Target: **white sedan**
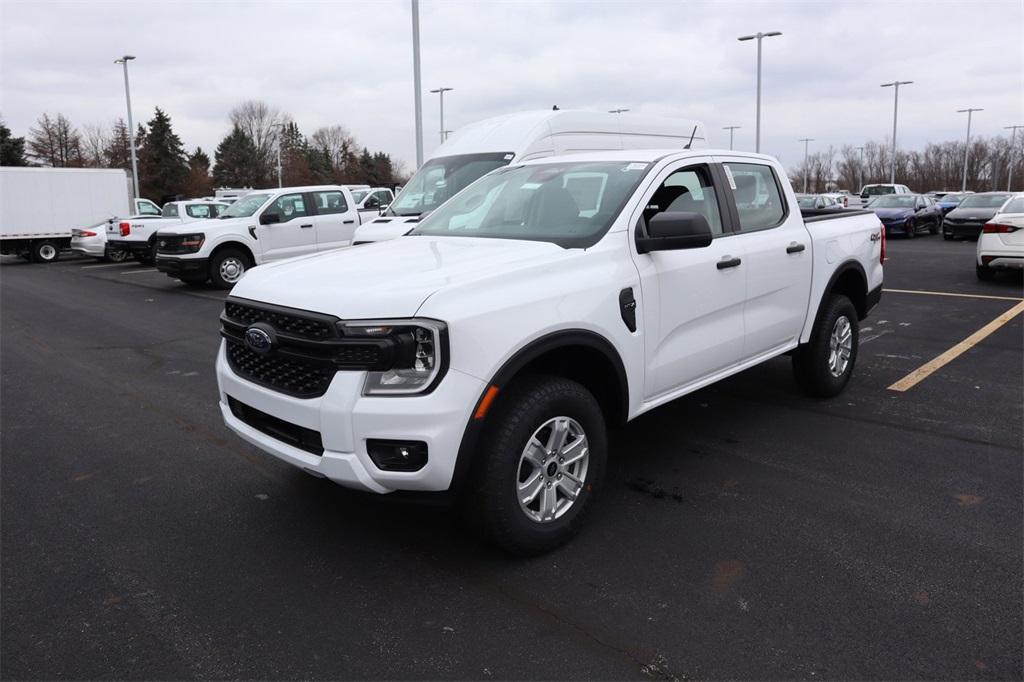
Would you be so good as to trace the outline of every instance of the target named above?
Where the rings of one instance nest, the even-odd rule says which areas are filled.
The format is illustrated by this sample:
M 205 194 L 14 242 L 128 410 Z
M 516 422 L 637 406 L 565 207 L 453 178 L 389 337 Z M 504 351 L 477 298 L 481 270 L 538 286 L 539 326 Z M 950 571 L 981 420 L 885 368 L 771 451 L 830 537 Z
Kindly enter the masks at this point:
M 1024 193 L 1017 193 L 1010 197 L 1000 208 L 996 215 L 984 225 L 977 243 L 976 274 L 979 280 L 992 280 L 997 269 L 1024 269 Z
M 115 262 L 122 262 L 130 255 L 125 251 L 118 249 L 107 249 L 106 227 L 110 221 L 104 221 L 88 227 L 72 229 L 72 238 L 70 244 L 70 250 L 76 253 L 97 258 L 101 260 L 107 260 Z

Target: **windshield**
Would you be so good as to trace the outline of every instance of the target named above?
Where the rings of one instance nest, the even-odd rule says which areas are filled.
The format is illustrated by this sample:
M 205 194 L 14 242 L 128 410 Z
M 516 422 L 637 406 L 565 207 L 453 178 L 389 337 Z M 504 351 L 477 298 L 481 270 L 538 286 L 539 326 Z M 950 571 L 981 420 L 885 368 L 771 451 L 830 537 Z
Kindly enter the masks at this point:
M 360 203 L 370 190 L 351 190 L 352 197 L 355 203 Z
M 1024 213 L 1024 196 L 1019 196 L 1010 201 L 1004 206 L 1001 208 L 1000 213 Z
M 916 199 L 915 195 L 892 195 L 888 196 L 883 196 L 876 199 L 871 203 L 871 208 L 914 208 Z
M 992 195 L 971 195 L 964 199 L 958 206 L 958 208 L 998 208 L 1011 196 L 1008 194 L 996 194 Z
M 439 208 L 423 220 L 410 235 L 481 237 L 549 241 L 565 247 L 585 248 L 595 243 L 611 224 L 646 172 L 648 163 L 591 162 L 521 166 L 500 171 L 480 179 L 460 194 L 457 199 Z
M 244 196 L 227 208 L 218 216 L 220 219 L 240 217 L 250 217 L 264 204 L 271 195 L 255 193 Z
M 492 170 L 508 165 L 515 155 L 511 153 L 495 153 L 473 154 L 444 157 L 429 160 L 415 173 L 390 206 L 388 215 L 407 216 L 417 216 L 433 210 L 442 204 L 449 198 Z
M 178 206 L 173 203 L 168 203 L 163 206 L 162 211 L 162 217 L 168 218 L 179 217 Z
M 863 193 L 869 196 L 873 196 L 889 194 L 894 194 L 895 190 L 892 186 L 877 185 L 866 187 Z

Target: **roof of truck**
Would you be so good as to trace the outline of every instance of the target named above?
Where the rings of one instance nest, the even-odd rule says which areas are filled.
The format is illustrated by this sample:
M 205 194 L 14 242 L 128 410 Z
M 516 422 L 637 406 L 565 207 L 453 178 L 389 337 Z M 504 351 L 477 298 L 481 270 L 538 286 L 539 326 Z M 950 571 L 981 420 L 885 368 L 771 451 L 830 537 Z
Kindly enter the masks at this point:
M 651 163 L 668 156 L 678 155 L 732 157 L 756 160 L 775 161 L 773 157 L 756 153 L 700 148 L 691 150 L 681 149 L 654 149 L 614 150 L 577 153 L 545 157 L 522 162 L 522 165 L 539 165 L 555 162 L 636 162 Z

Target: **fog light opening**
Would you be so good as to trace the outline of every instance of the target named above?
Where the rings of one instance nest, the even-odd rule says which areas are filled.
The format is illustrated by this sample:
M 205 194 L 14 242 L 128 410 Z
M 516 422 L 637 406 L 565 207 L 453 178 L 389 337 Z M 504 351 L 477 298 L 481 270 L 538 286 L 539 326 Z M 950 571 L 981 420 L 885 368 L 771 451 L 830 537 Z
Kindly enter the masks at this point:
M 428 461 L 427 447 L 426 443 L 418 441 L 405 441 L 369 439 L 367 443 L 367 452 L 373 462 L 378 469 L 385 471 L 416 471 L 423 468 Z

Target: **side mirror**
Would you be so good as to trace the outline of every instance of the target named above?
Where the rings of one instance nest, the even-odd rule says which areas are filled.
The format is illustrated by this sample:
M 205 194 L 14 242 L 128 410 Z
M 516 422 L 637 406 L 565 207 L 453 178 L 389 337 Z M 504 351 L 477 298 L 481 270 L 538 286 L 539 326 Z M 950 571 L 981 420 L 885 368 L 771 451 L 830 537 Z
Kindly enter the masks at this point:
M 379 199 L 375 196 L 370 196 L 365 200 L 363 207 L 365 209 L 376 209 L 380 207 L 380 203 Z
M 706 218 L 702 214 L 687 212 L 663 212 L 653 216 L 648 225 L 648 237 L 641 234 L 641 225 L 637 225 L 636 244 L 639 253 L 647 253 L 655 251 L 702 248 L 711 244 L 713 235 Z
M 267 225 L 279 223 L 281 222 L 281 216 L 275 213 L 265 213 L 260 216 L 259 221 L 260 225 Z

